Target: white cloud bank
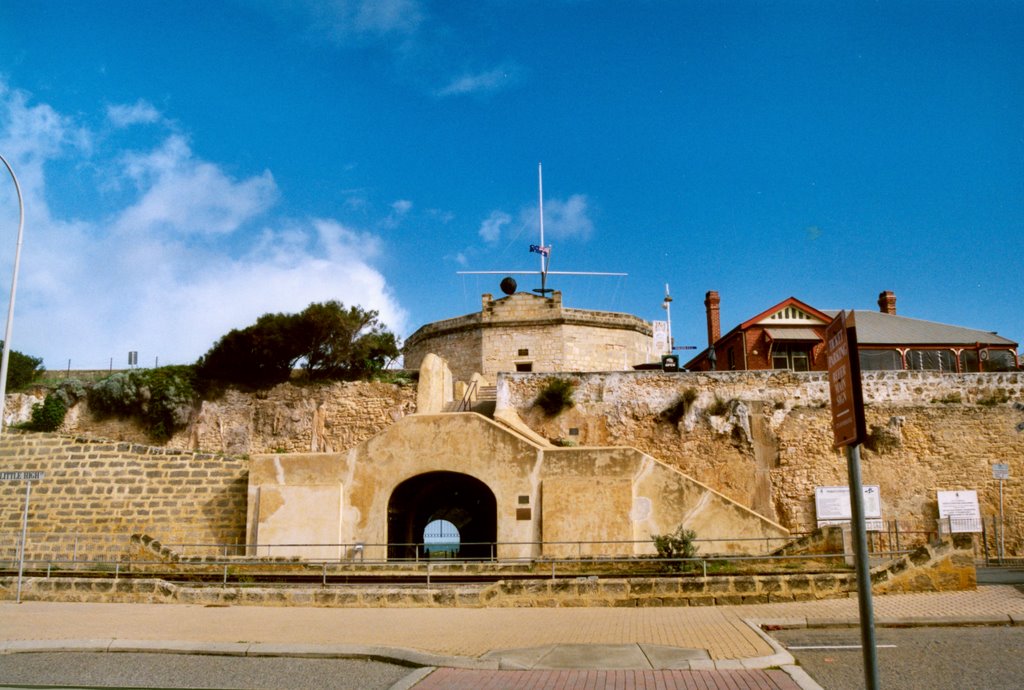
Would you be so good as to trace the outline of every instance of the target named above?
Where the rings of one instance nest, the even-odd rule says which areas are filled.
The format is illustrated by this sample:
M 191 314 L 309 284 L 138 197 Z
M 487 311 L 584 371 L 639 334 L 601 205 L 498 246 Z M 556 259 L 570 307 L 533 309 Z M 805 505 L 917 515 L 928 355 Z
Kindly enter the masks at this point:
M 545 241 L 569 239 L 588 241 L 594 230 L 594 225 L 589 213 L 587 195 L 575 194 L 565 199 L 549 198 L 544 200 L 544 219 Z M 517 234 L 527 233 L 528 243 L 536 243 L 539 238 L 539 210 L 537 205 L 520 209 L 518 214 L 519 224 L 512 226 L 512 216 L 501 210 L 495 210 L 481 223 L 478 234 L 489 246 L 501 241 L 506 226 L 519 228 Z
M 437 90 L 436 95 L 440 97 L 458 96 L 467 94 L 493 92 L 513 85 L 519 81 L 520 68 L 513 64 L 508 64 L 483 72 L 464 74 L 451 80 L 447 85 Z
M 297 312 L 310 303 L 332 299 L 380 311 L 382 320 L 397 333 L 405 333 L 407 314 L 392 296 L 386 279 L 371 263 L 380 252 L 380 239 L 329 218 L 286 219 L 272 215 L 279 191 L 269 170 L 239 180 L 218 165 L 197 156 L 183 135 L 165 132 L 133 152 L 94 150 L 92 134 L 46 104 L 32 104 L 28 95 L 0 83 L 0 146 L 22 183 L 27 216 L 12 348 L 43 358 L 46 368 L 100 368 L 125 366 L 128 350 L 138 351 L 142 365 L 192 362 L 228 330 L 249 325 L 263 312 Z M 61 181 L 52 170 L 91 166 L 114 171 L 121 205 L 102 211 L 100 220 L 56 216 L 47 201 L 60 196 Z M 17 212 L 13 193 L 0 192 L 0 283 L 10 285 L 13 249 Z M 108 118 L 124 124 L 164 122 L 162 114 L 137 105 L 107 107 Z M 399 202 L 392 211 L 401 214 L 408 202 Z M 95 189 L 98 201 L 107 191 Z

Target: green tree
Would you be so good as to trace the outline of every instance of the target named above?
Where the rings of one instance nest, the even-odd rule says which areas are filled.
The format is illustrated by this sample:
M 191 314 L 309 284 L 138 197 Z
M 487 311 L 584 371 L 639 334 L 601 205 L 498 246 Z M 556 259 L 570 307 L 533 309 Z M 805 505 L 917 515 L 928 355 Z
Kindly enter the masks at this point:
M 260 387 L 269 387 L 288 380 L 292 370 L 302 354 L 294 336 L 296 323 L 294 315 L 268 313 L 260 317 L 255 324 L 241 330 L 235 329 L 219 339 L 215 345 L 196 362 L 197 373 L 200 379 Z
M 7 390 L 10 391 L 22 389 L 38 379 L 45 370 L 42 366 L 43 359 L 27 355 L 12 349 L 9 354 L 7 381 Z M 0 340 L 1 349 L 4 341 Z
M 196 364 L 200 379 L 256 387 L 268 387 L 288 380 L 293 369 L 301 362 L 308 378 L 312 380 L 356 380 L 370 377 L 385 367 L 399 352 L 396 337 L 381 325 L 376 311 L 368 311 L 356 306 L 346 308 L 341 302 L 330 301 L 323 303 L 314 303 L 298 314 L 264 314 L 251 326 L 225 334 Z
M 323 303 L 313 303 L 297 316 L 296 334 L 301 349 L 309 379 L 354 380 L 369 378 L 384 368 L 390 360 L 398 356 L 399 352 L 396 338 L 379 323 L 377 310 L 366 311 L 356 305 L 346 309 L 339 301 L 330 301 Z

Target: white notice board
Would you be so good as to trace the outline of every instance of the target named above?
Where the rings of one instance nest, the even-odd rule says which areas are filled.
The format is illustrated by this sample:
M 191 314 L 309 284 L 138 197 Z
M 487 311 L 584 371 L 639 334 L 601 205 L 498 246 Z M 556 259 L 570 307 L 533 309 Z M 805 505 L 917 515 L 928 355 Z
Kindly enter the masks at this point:
M 980 511 L 976 491 L 972 490 L 959 490 L 957 491 L 938 491 L 937 493 L 940 523 L 947 524 L 951 533 L 977 533 L 982 531 Z
M 852 522 L 852 511 L 848 486 L 826 486 L 815 488 L 815 499 L 817 523 L 818 527 L 827 525 L 848 523 Z M 881 531 L 883 527 L 879 485 L 864 485 L 862 488 L 866 531 Z

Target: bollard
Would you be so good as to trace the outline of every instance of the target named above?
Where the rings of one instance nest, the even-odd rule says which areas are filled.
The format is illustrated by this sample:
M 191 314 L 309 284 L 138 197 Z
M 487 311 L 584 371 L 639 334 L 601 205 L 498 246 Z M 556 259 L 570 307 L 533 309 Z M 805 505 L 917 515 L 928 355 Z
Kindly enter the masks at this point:
M 228 576 L 228 567 L 226 563 L 223 567 L 223 578 L 222 587 L 226 587 Z

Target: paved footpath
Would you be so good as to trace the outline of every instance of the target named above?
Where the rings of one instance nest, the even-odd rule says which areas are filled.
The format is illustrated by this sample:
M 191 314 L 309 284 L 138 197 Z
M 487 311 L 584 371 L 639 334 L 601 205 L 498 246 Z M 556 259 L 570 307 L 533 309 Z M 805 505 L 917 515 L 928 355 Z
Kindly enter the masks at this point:
M 793 662 L 791 657 L 751 621 L 778 626 L 857 625 L 856 598 L 812 602 L 733 606 L 658 608 L 511 608 L 477 609 L 410 608 L 381 609 L 265 607 L 253 606 L 207 607 L 196 605 L 0 602 L 0 652 L 78 650 L 101 651 L 158 651 L 246 655 L 322 656 L 368 656 L 427 667 L 411 674 L 406 687 L 520 687 L 584 688 L 597 687 L 717 687 L 806 688 L 817 687 Z M 1009 585 L 994 585 L 967 592 L 875 596 L 874 605 L 877 624 L 1024 624 L 1024 593 Z

